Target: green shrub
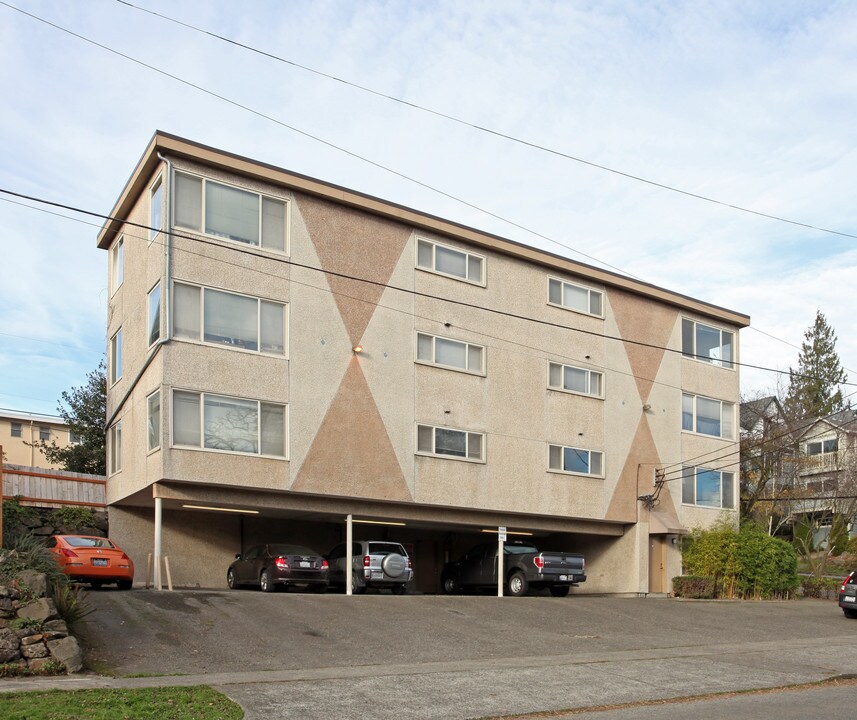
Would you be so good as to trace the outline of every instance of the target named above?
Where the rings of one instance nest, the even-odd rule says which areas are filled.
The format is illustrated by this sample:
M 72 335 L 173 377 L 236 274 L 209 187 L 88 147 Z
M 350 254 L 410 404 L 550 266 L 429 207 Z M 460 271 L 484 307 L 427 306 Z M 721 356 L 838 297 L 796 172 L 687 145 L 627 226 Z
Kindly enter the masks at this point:
M 95 526 L 95 517 L 93 511 L 89 508 L 81 506 L 65 506 L 52 512 L 50 517 L 50 521 L 53 525 L 62 527 L 73 532 L 78 532 L 84 528 L 90 528 Z
M 81 586 L 77 585 L 66 584 L 54 586 L 52 596 L 59 615 L 69 626 L 73 626 L 77 622 L 87 615 L 94 611 L 86 601 L 84 591 Z
M 36 524 L 39 520 L 38 512 L 33 507 L 21 505 L 20 495 L 2 501 L 2 518 L 4 533 L 3 547 L 10 548 L 14 547 L 16 539 L 19 535 L 27 533 L 27 523 Z
M 31 569 L 45 574 L 48 584 L 49 591 L 55 587 L 68 584 L 68 579 L 59 566 L 54 555 L 45 545 L 41 538 L 27 533 L 13 536 L 7 545 L 8 551 L 3 552 L 0 556 L 0 584 L 7 584 L 16 578 L 22 570 Z
M 848 522 L 843 514 L 836 514 L 833 518 L 828 542 L 831 548 L 831 554 L 836 557 L 842 555 L 847 549 L 849 541 Z
M 686 576 L 677 576 L 672 579 L 673 591 L 674 596 L 693 599 L 709 599 L 714 598 L 715 584 L 715 578 L 708 576 L 684 575 Z
M 800 585 L 802 593 L 804 597 L 829 599 L 838 597 L 838 593 L 842 583 L 840 579 L 808 576 L 800 578 Z

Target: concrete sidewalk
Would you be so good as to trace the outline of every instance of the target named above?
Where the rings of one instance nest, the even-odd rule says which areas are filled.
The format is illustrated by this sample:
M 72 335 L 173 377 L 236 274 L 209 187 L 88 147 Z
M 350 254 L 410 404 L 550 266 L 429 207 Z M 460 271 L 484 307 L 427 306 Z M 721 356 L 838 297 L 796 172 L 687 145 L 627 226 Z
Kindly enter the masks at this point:
M 341 663 L 310 663 L 302 647 L 283 645 L 280 655 L 268 658 L 271 669 L 240 670 L 241 651 L 231 647 L 234 638 L 221 637 L 222 668 L 191 674 L 132 678 L 89 676 L 0 680 L 0 691 L 61 688 L 213 685 L 243 706 L 247 718 L 473 718 L 658 699 L 804 683 L 853 672 L 857 665 L 857 648 L 850 637 L 857 624 L 844 619 L 834 603 L 683 603 L 667 600 L 577 598 L 570 600 L 527 598 L 501 602 L 488 598 L 437 598 L 410 604 L 409 598 L 376 597 L 356 600 L 332 597 L 329 610 L 341 620 L 325 627 L 341 651 Z M 375 646 L 359 648 L 348 641 L 355 616 L 363 622 L 378 612 L 395 621 L 401 613 L 413 618 L 402 638 L 377 637 Z M 429 632 L 437 633 L 436 619 L 451 609 L 469 619 L 459 627 L 460 637 L 427 638 Z M 507 623 L 530 617 L 532 633 L 523 624 L 517 645 L 503 632 L 505 653 L 497 655 L 491 641 Z M 304 607 L 304 600 L 273 598 L 284 617 Z M 173 642 L 167 648 L 153 649 L 165 671 L 172 669 Z M 592 634 L 570 633 L 569 620 L 576 629 L 588 624 Z M 400 643 L 413 647 L 403 658 Z M 471 622 L 477 608 L 482 623 Z M 437 656 L 446 643 L 446 658 Z M 419 618 L 431 609 L 434 616 Z

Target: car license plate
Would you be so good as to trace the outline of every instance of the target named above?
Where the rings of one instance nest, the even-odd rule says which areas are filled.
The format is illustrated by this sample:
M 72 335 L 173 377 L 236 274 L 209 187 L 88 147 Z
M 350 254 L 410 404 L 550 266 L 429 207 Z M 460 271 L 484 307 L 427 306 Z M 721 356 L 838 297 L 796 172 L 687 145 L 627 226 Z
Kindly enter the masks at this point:
M 95 566 L 107 566 L 108 564 L 108 560 L 104 558 L 94 558 L 91 563 Z
M 560 581 L 567 581 L 568 579 L 567 575 L 560 575 L 559 578 Z
M 855 602 L 855 596 L 844 596 L 843 599 L 843 601 L 848 602 Z
M 300 565 L 301 568 L 309 568 L 311 567 L 311 563 L 307 561 L 300 561 L 299 565 Z
M 371 574 L 371 578 L 374 579 L 382 579 L 383 575 L 381 572 L 377 571 L 372 571 Z

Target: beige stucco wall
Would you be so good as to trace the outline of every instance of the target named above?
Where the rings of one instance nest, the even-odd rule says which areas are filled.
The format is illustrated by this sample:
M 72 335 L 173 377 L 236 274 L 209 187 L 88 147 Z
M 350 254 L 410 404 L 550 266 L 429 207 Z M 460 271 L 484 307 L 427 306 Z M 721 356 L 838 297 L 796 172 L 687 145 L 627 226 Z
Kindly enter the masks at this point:
M 69 446 L 69 434 L 68 425 L 43 419 L 27 419 L 22 412 L 22 417 L 11 417 L 0 415 L 0 447 L 2 447 L 4 463 L 49 469 L 57 469 L 62 468 L 60 464 L 49 462 L 42 452 L 31 445 L 40 442 L 40 428 L 49 428 L 50 436 L 48 443 L 55 442 L 58 447 L 63 448 Z M 12 423 L 18 423 L 21 427 L 21 437 L 12 437 Z

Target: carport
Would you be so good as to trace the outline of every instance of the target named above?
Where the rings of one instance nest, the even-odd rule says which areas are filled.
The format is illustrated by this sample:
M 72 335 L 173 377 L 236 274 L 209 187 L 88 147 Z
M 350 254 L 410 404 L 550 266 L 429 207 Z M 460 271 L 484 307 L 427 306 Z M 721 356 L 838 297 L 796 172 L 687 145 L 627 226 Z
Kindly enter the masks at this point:
M 133 557 L 139 584 L 150 553 L 154 559 L 156 587 L 163 584 L 160 559 L 168 556 L 174 585 L 184 587 L 223 587 L 226 568 L 235 555 L 253 544 L 290 541 L 306 545 L 324 553 L 350 536 L 355 540 L 393 540 L 404 544 L 412 558 L 415 571 L 413 590 L 423 593 L 439 593 L 442 564 L 461 555 L 473 545 L 497 537 L 498 528 L 506 527 L 510 541 L 516 537 L 530 539 L 542 549 L 584 552 L 590 570 L 606 560 L 607 564 L 593 577 L 606 576 L 615 579 L 614 593 L 632 590 L 613 567 L 621 556 L 628 560 L 627 548 L 632 535 L 627 523 L 372 500 L 164 480 L 110 507 L 111 532 Z

